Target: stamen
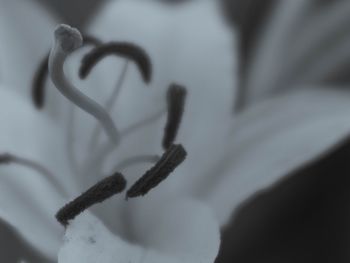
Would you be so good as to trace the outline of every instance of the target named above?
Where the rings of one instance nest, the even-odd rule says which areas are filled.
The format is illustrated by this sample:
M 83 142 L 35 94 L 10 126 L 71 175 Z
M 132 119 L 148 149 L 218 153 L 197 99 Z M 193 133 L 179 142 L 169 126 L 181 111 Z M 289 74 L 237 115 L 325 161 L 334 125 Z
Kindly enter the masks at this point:
M 44 107 L 45 87 L 45 82 L 48 76 L 48 70 L 49 54 L 47 54 L 43 59 L 39 65 L 39 66 L 34 76 L 32 86 L 32 99 L 34 104 L 37 109 L 41 109 Z M 102 42 L 96 38 L 88 35 L 84 35 L 84 45 L 94 45 L 96 46 L 101 44 Z
M 185 101 L 187 92 L 185 88 L 181 86 L 176 84 L 172 84 L 169 88 L 167 94 L 168 116 L 166 125 L 164 131 L 164 135 L 162 144 L 164 149 L 169 148 L 173 144 L 179 129 L 182 118 L 184 111 Z
M 50 53 L 49 62 L 49 70 L 50 76 L 57 89 L 68 99 L 83 110 L 97 119 L 104 128 L 107 134 L 115 144 L 119 142 L 119 135 L 116 127 L 111 117 L 101 106 L 74 87 L 67 79 L 63 70 L 63 66 L 66 59 L 69 54 L 82 45 L 82 36 L 78 30 L 67 25 L 62 24 L 57 27 L 55 31 L 55 41 Z
M 146 118 L 139 121 L 120 131 L 120 138 L 125 139 L 125 137 L 132 135 L 134 132 L 138 131 L 144 127 L 153 123 L 159 119 L 164 115 L 166 111 L 167 110 L 163 109 Z M 108 155 L 109 155 L 114 151 L 116 150 L 116 147 L 107 142 L 108 143 L 104 143 L 98 147 L 93 151 L 91 156 L 87 159 L 86 164 L 87 166 L 92 165 L 92 163 L 90 162 L 97 163 L 106 159 Z
M 0 165 L 5 165 L 16 164 L 33 170 L 44 176 L 48 181 L 58 189 L 63 196 L 68 196 L 68 194 L 64 187 L 48 169 L 42 165 L 32 160 L 27 159 L 22 157 L 16 156 L 12 154 L 6 153 L 2 153 L 4 154 L 0 154 Z
M 160 156 L 156 155 L 138 155 L 140 156 L 135 156 L 127 158 L 119 163 L 120 164 L 117 164 L 113 170 L 114 171 L 122 171 L 130 166 L 132 166 L 141 163 L 155 163 L 160 160 Z
M 48 65 L 49 55 L 46 55 L 39 65 L 39 66 L 34 76 L 32 86 L 32 99 L 34 104 L 37 109 L 41 109 L 44 107 L 45 87 L 45 82 L 47 78 L 48 70 Z
M 12 155 L 6 153 L 4 154 L 0 154 L 0 164 L 9 164 L 11 163 L 13 159 Z
M 171 145 L 163 155 L 159 161 L 138 180 L 134 184 L 131 188 L 127 191 L 126 198 L 132 198 L 140 196 L 144 196 L 146 194 L 169 176 L 171 172 L 185 160 L 187 154 L 185 150 L 182 145 Z
M 143 78 L 144 82 L 149 83 L 151 80 L 152 71 L 152 67 L 149 56 L 147 54 L 143 49 L 136 45 L 131 43 L 121 42 L 112 42 L 97 47 L 93 49 L 90 53 L 86 54 L 82 61 L 80 69 L 79 74 L 82 79 L 85 79 L 95 65 L 101 60 L 105 57 L 111 55 L 115 55 L 123 57 L 131 60 L 135 62 L 138 67 Z
M 116 194 L 120 193 L 125 189 L 126 185 L 126 181 L 122 174 L 116 172 L 115 174 L 104 179 L 99 182 L 90 188 L 72 201 L 67 204 L 58 211 L 56 215 L 56 219 L 64 226 L 68 226 L 69 220 L 74 219 L 78 215 L 93 205 L 102 202 Z

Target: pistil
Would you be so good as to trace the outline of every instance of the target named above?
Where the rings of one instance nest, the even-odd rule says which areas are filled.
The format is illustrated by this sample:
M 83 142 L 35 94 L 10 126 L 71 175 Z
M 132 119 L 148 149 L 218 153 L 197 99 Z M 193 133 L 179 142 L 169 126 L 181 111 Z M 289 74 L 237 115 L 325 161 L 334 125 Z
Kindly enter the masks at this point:
M 83 110 L 93 116 L 99 121 L 114 144 L 119 143 L 119 133 L 111 117 L 104 109 L 104 108 L 81 92 L 68 81 L 63 70 L 63 66 L 67 56 L 82 45 L 82 36 L 78 30 L 66 25 L 59 25 L 55 31 L 55 41 L 50 53 L 49 62 L 49 70 L 50 76 L 57 89 L 68 99 Z

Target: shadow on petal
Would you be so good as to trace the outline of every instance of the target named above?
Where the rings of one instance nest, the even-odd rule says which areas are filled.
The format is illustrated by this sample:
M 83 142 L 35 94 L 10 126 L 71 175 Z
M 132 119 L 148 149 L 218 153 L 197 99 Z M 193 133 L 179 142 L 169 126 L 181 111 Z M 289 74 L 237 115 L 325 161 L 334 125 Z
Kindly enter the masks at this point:
M 224 231 L 222 248 L 217 263 L 234 262 L 243 262 L 247 263 L 264 262 L 274 263 L 283 262 L 297 262 L 301 263 L 312 262 L 349 262 L 350 256 L 348 245 L 350 240 L 349 235 L 349 227 L 350 211 L 348 202 L 350 198 L 350 179 L 349 175 L 350 169 L 348 158 L 350 154 L 350 139 L 348 138 L 340 145 L 320 159 L 293 173 L 288 177 L 268 189 L 257 194 L 241 206 L 230 226 Z
M 0 245 L 1 243 L 0 254 L 1 262 L 12 263 L 18 263 L 22 259 L 28 260 L 30 262 L 44 263 L 48 263 L 53 262 L 46 258 L 42 255 L 33 249 L 32 249 L 30 245 L 23 240 L 11 226 L 7 225 L 4 221 L 0 220 Z

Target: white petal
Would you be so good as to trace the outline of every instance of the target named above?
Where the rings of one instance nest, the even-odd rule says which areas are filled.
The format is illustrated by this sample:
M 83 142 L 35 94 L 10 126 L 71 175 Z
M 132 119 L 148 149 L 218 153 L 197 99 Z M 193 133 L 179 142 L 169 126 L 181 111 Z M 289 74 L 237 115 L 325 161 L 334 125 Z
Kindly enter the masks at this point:
M 1 177 L 0 192 L 0 218 L 16 229 L 20 235 L 32 246 L 44 255 L 50 258 L 54 258 L 59 247 L 61 234 L 63 229 L 59 225 L 54 216 L 58 209 L 64 205 L 63 198 L 52 185 L 43 180 L 41 176 L 34 172 L 23 169 L 0 168 Z
M 233 129 L 232 137 L 229 142 L 230 150 L 226 152 L 226 158 L 208 173 L 212 180 L 207 182 L 207 187 L 199 186 L 202 196 L 210 195 L 209 199 L 217 213 L 221 224 L 225 223 L 236 207 L 256 192 L 270 186 L 297 168 L 313 160 L 329 149 L 349 134 L 350 128 L 349 116 L 350 112 L 350 94 L 346 91 L 332 87 L 324 88 L 313 87 L 309 88 L 302 88 L 287 95 L 270 99 L 251 108 L 239 117 Z
M 93 263 L 102 262 L 106 263 L 113 262 L 136 262 L 139 260 L 141 253 L 141 249 L 135 246 L 129 244 L 112 235 L 112 233 L 104 226 L 102 222 L 86 211 L 71 222 L 66 231 L 64 239 L 64 243 L 59 252 L 58 257 L 58 262 L 61 263 L 80 262 Z
M 187 87 L 189 93 L 182 125 L 179 132 L 177 141 L 184 144 L 189 153 L 189 160 L 184 166 L 191 164 L 183 174 L 190 189 L 189 181 L 197 179 L 205 168 L 196 164 L 215 162 L 214 158 L 208 160 L 206 152 L 210 149 L 217 151 L 224 143 L 223 138 L 229 124 L 234 94 L 235 80 L 232 74 L 235 70 L 234 54 L 231 43 L 232 36 L 230 30 L 226 29 L 222 21 L 213 1 L 196 1 L 178 8 L 170 8 L 155 1 L 143 2 L 145 1 L 116 1 L 108 3 L 91 27 L 91 32 L 106 40 L 131 41 L 146 49 L 151 58 L 154 71 L 153 81 L 150 87 L 144 87 L 134 66 L 129 67 L 128 77 L 113 115 L 121 128 L 126 127 L 134 122 L 152 114 L 165 106 L 165 91 L 170 83 L 176 82 Z M 138 154 L 160 154 L 162 132 L 165 124 L 165 117 L 148 129 L 142 130 L 129 140 L 121 145 L 120 151 L 125 156 L 132 156 Z M 93 97 L 101 98 L 101 93 L 106 97 L 114 86 L 115 78 L 113 78 L 120 69 L 121 59 L 111 58 L 102 62 L 90 76 L 91 80 L 99 76 L 105 76 L 102 89 L 96 89 L 96 85 L 92 85 Z M 220 120 L 223 125 L 216 125 Z M 200 168 L 194 171 L 195 166 Z
M 0 48 L 0 82 L 7 84 L 14 88 L 24 95 L 29 96 L 30 92 L 30 87 L 35 71 L 38 66 L 40 61 L 46 56 L 50 48 L 52 34 L 55 24 L 52 18 L 34 1 L 22 1 L 0 0 L 0 33 L 1 37 Z
M 58 263 L 74 263 L 78 262 L 91 263 L 97 263 L 101 262 L 108 263 L 122 263 L 126 262 L 131 263 L 139 263 L 137 262 L 152 263 L 163 262 L 176 263 L 180 262 L 152 251 L 126 242 L 115 236 L 103 225 L 103 223 L 89 213 L 86 212 L 78 217 L 68 226 L 65 236 L 63 245 L 58 254 Z
M 300 82 L 304 83 L 313 81 L 322 80 L 335 73 L 338 67 L 347 63 L 350 55 L 348 51 L 349 37 L 350 32 L 347 26 L 350 20 L 349 16 L 350 10 L 350 2 L 334 2 L 328 7 L 312 16 L 307 23 L 301 30 L 298 37 L 295 42 L 291 51 L 292 67 L 288 73 L 290 79 L 293 78 Z
M 137 199 L 129 200 L 131 206 L 128 211 L 131 225 L 132 233 L 140 242 L 148 247 L 169 255 L 183 262 L 214 262 L 219 250 L 220 242 L 219 227 L 217 222 L 209 207 L 198 201 L 180 196 L 180 194 L 176 195 L 171 195 L 165 191 L 155 189 L 145 196 Z
M 159 263 L 163 262 L 170 263 L 177 263 L 184 262 L 188 263 L 199 262 L 213 262 L 213 258 L 210 259 L 206 258 L 202 261 L 202 255 L 197 255 L 192 252 L 190 259 L 186 253 L 186 249 L 184 249 L 185 254 L 174 255 L 158 250 L 160 248 L 166 248 L 165 244 L 181 246 L 181 244 L 174 244 L 171 237 L 163 236 L 166 234 L 174 234 L 175 228 L 179 228 L 179 232 L 186 235 L 178 239 L 177 242 L 186 242 L 182 246 L 188 244 L 186 237 L 193 241 L 189 234 L 184 232 L 186 230 L 196 234 L 192 229 L 181 229 L 181 225 L 173 225 L 171 231 L 167 230 L 161 219 L 158 226 L 154 226 L 152 236 L 163 239 L 158 241 L 158 247 L 153 247 L 154 244 L 148 244 L 147 246 L 133 245 L 112 234 L 101 222 L 90 214 L 86 212 L 72 221 L 67 230 L 64 241 L 64 244 L 59 253 L 58 262 L 61 263 L 79 262 L 94 263 L 100 262 L 109 263 L 116 263 L 121 262 L 136 263 L 140 262 L 149 263 Z M 158 232 L 165 231 L 159 235 L 153 235 Z M 201 221 L 191 223 L 199 223 L 201 226 Z M 196 218 L 201 220 L 203 218 Z M 163 245 L 160 244 L 162 240 Z
M 347 50 L 348 43 L 349 43 L 348 31 L 349 12 L 350 4 L 345 1 L 330 3 L 326 8 L 320 8 L 313 12 L 310 7 L 314 3 L 311 1 L 281 1 L 276 8 L 264 31 L 262 31 L 260 42 L 257 43 L 256 51 L 252 57 L 251 66 L 249 70 L 248 83 L 248 91 L 247 100 L 251 102 L 269 92 L 284 89 L 298 84 L 313 83 L 317 81 L 323 80 L 336 71 L 339 66 L 345 65 L 349 57 Z M 293 45 L 289 45 L 292 41 Z
M 28 241 L 36 248 L 46 255 L 54 257 L 57 252 L 59 244 L 59 236 L 62 230 L 54 218 L 55 213 L 64 203 L 64 199 L 62 195 L 52 183 L 43 176 L 28 168 L 15 165 L 0 165 L 0 217 L 11 225 Z M 66 173 L 67 169 L 63 166 L 60 138 L 58 135 L 59 129 L 42 115 L 38 114 L 25 99 L 10 89 L 0 86 L 0 114 L 1 130 L 0 143 L 1 153 L 8 152 L 15 155 L 35 161 L 45 166 L 56 175 L 55 179 L 62 184 L 67 191 L 73 187 L 73 183 L 66 180 L 70 176 Z
M 220 14 L 215 5 L 212 1 L 198 1 L 182 7 L 173 9 L 153 1 L 146 2 L 137 0 L 109 2 L 89 29 L 91 32 L 104 40 L 111 41 L 131 41 L 145 49 L 148 53 L 152 61 L 154 72 L 151 90 L 156 89 L 164 90 L 170 83 L 175 82 L 186 86 L 190 89 L 206 89 L 207 87 L 225 89 L 229 89 L 233 95 L 232 73 L 235 69 L 232 64 L 232 34 L 220 19 Z M 104 90 L 114 86 L 115 79 L 111 78 L 119 71 L 115 57 L 110 63 L 104 62 L 100 65 L 105 70 L 97 71 L 97 75 L 104 72 L 106 77 Z M 126 85 L 126 90 L 133 90 L 134 97 L 141 84 L 139 74 L 133 71 L 128 74 L 138 77 L 128 78 Z M 124 103 L 126 108 L 137 107 L 142 109 L 143 105 L 127 105 L 131 103 Z M 120 64 L 124 60 L 120 59 Z M 141 98 L 144 93 L 140 93 Z
M 282 88 L 290 83 L 284 83 L 283 87 L 277 85 L 279 80 L 278 78 L 285 73 L 284 71 L 289 63 L 288 48 L 293 41 L 299 26 L 301 27 L 312 1 L 296 0 L 285 0 L 277 3 L 275 9 L 261 35 L 260 38 L 256 44 L 256 51 L 252 55 L 250 68 L 248 73 L 247 88 L 247 99 L 251 102 L 259 98 L 265 94 L 277 88 Z
M 27 100 L 8 88 L 0 85 L 0 122 L 3 124 L 0 139 L 0 153 L 8 152 L 37 162 L 43 165 L 50 170 L 56 175 L 56 179 L 65 187 L 68 192 L 74 189 L 75 186 L 69 178 L 71 178 L 67 163 L 67 157 L 64 151 L 66 146 L 63 142 L 62 130 L 58 125 L 44 114 L 37 112 Z
M 214 5 L 211 1 L 196 1 L 192 4 L 176 9 L 170 8 L 155 1 L 133 1 L 115 1 L 108 3 L 91 27 L 90 31 L 104 40 L 125 41 L 131 41 L 145 49 L 150 56 L 153 67 L 153 79 L 150 87 L 144 87 L 134 66 L 129 67 L 128 76 L 115 113 L 121 126 L 127 126 L 134 121 L 159 109 L 165 105 L 165 92 L 169 84 L 175 82 L 188 87 L 191 98 L 196 96 L 197 102 L 212 95 L 216 91 L 220 94 L 215 97 L 225 101 L 219 104 L 215 100 L 215 106 L 210 110 L 229 111 L 233 98 L 234 93 L 231 73 L 235 70 L 232 65 L 232 59 L 231 32 L 225 28 Z M 122 59 L 111 58 L 100 63 L 90 78 L 97 76 L 104 76 L 103 87 L 97 90 L 95 86 L 91 86 L 99 99 L 102 93 L 106 98 L 110 93 L 110 89 L 115 86 L 115 75 L 122 68 L 117 65 L 124 63 Z M 191 108 L 192 113 L 196 110 Z M 193 31 L 198 33 L 193 35 Z

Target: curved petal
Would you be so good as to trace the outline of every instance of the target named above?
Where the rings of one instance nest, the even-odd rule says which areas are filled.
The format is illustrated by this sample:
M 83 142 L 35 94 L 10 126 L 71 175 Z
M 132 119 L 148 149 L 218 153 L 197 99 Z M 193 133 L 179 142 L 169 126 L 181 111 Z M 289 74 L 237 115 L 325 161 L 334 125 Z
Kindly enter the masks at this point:
M 150 56 L 154 70 L 151 89 L 165 90 L 171 82 L 175 82 L 187 86 L 191 89 L 205 89 L 206 86 L 215 87 L 220 85 L 223 89 L 229 87 L 233 97 L 232 85 L 232 72 L 236 71 L 232 64 L 232 37 L 231 32 L 220 19 L 220 14 L 215 5 L 212 1 L 198 1 L 174 8 L 155 1 L 146 2 L 137 0 L 127 1 L 123 0 L 116 2 L 109 2 L 97 17 L 88 30 L 105 41 L 128 41 L 133 42 L 145 49 Z M 109 64 L 107 60 L 96 68 L 96 75 L 106 76 L 105 88 L 114 87 L 112 78 L 118 70 L 115 57 Z M 133 90 L 133 95 L 141 84 L 139 76 L 127 79 L 126 90 Z M 100 72 L 98 68 L 104 68 Z M 194 36 L 193 32 L 198 32 Z M 122 65 L 123 60 L 119 60 Z
M 263 32 L 260 36 L 260 39 L 256 45 L 256 50 L 251 58 L 251 67 L 249 68 L 246 91 L 247 93 L 245 98 L 250 103 L 277 88 L 281 88 L 278 77 L 284 74 L 285 69 L 289 63 L 288 51 L 285 49 L 288 47 L 295 36 L 295 32 L 302 23 L 306 16 L 308 9 L 312 3 L 312 1 L 297 0 L 287 0 L 285 1 L 281 1 L 276 4 L 276 7 Z
M 49 257 L 55 257 L 59 244 L 59 237 L 62 230 L 54 218 L 55 212 L 65 203 L 63 193 L 59 191 L 58 185 L 53 185 L 51 180 L 47 179 L 41 174 L 27 167 L 21 166 L 15 164 L 11 165 L 0 165 L 0 217 L 16 229 L 22 237 L 37 249 Z M 25 99 L 10 89 L 0 86 L 0 119 L 1 125 L 0 148 L 1 153 L 8 153 L 32 160 L 43 165 L 51 171 L 56 182 L 62 183 L 63 188 L 68 192 L 74 184 L 67 180 L 66 168 L 62 165 L 63 161 L 61 149 L 60 138 L 58 134 L 59 129 L 42 115 L 38 114 Z M 57 174 L 57 172 L 62 172 L 62 174 Z
M 189 154 L 189 160 L 184 166 L 190 165 L 182 175 L 189 181 L 197 179 L 202 172 L 216 160 L 208 160 L 206 152 L 210 149 L 217 152 L 224 143 L 223 138 L 229 124 L 234 95 L 235 79 L 232 74 L 235 70 L 232 60 L 233 54 L 231 42 L 231 33 L 224 25 L 213 1 L 194 1 L 183 6 L 171 7 L 155 1 L 150 2 L 138 1 L 116 1 L 107 4 L 90 28 L 92 33 L 105 40 L 131 41 L 143 47 L 149 54 L 153 64 L 154 74 L 152 83 L 150 87 L 144 87 L 137 73 L 135 73 L 133 67 L 129 67 L 127 78 L 113 114 L 121 129 L 166 107 L 165 93 L 169 83 L 176 82 L 188 88 L 188 96 L 183 121 L 179 132 L 177 141 L 183 143 Z M 165 123 L 165 117 L 141 131 L 120 146 L 120 152 L 127 157 L 139 154 L 161 154 L 161 147 L 162 134 Z M 115 75 L 124 61 L 113 58 L 109 60 L 105 60 L 98 65 L 90 77 L 92 81 L 95 77 L 104 76 L 103 87 L 99 90 L 92 86 L 95 93 L 92 97 L 101 98 L 102 93 L 106 98 L 114 85 L 115 79 L 110 77 Z M 116 154 L 110 165 L 114 165 L 120 157 Z M 197 164 L 208 163 L 205 167 Z M 221 121 L 221 126 L 216 125 Z
M 181 262 L 159 254 L 154 251 L 145 249 L 135 245 L 128 243 L 113 235 L 103 224 L 103 223 L 87 212 L 77 217 L 68 227 L 64 239 L 64 243 L 59 252 L 58 257 L 58 263 L 73 263 L 77 262 L 96 263 L 100 262 L 109 263 L 124 263 L 122 262 L 135 263 L 141 262 L 150 263 L 166 262 L 173 263 L 177 263 Z
M 0 142 L 0 153 L 9 153 L 23 157 L 35 161 L 49 169 L 54 175 L 56 179 L 65 189 L 65 191 L 75 193 L 76 185 L 72 182 L 68 168 L 65 152 L 65 146 L 62 142 L 62 130 L 57 124 L 46 116 L 35 111 L 27 100 L 8 88 L 0 85 L 0 122 L 3 123 L 1 131 Z M 59 170 L 62 174 L 56 174 Z
M 349 22 L 350 4 L 347 2 L 334 2 L 320 10 L 308 18 L 304 27 L 300 29 L 292 49 L 290 50 L 291 58 L 290 67 L 285 78 L 304 83 L 308 83 L 323 80 L 336 71 L 337 67 L 341 66 L 349 60 L 349 53 L 346 48 L 349 42 L 349 30 L 347 26 Z
M 272 98 L 252 107 L 240 116 L 234 126 L 229 149 L 226 153 L 226 157 L 213 169 L 208 172 L 207 176 L 213 179 L 206 181 L 207 185 L 198 185 L 199 192 L 208 199 L 216 211 L 221 223 L 225 223 L 236 207 L 256 192 L 270 186 L 299 167 L 317 158 L 349 134 L 350 128 L 349 116 L 350 110 L 350 93 L 332 86 L 332 90 L 313 87 L 307 88 L 303 87 L 288 95 Z
M 1 180 L 0 189 L 1 193 L 0 210 L 0 217 L 10 225 L 33 247 L 49 258 L 55 258 L 60 244 L 60 236 L 63 232 L 56 220 L 54 216 L 57 211 L 64 203 L 63 197 L 58 193 L 56 188 L 44 181 L 42 177 L 36 173 L 25 169 L 13 169 L 9 168 L 0 168 Z
M 260 97 L 273 91 L 280 91 L 295 85 L 317 83 L 331 77 L 342 66 L 347 64 L 349 57 L 349 53 L 347 48 L 349 41 L 349 31 L 347 26 L 349 19 L 349 14 L 350 6 L 348 2 L 341 1 L 331 3 L 325 7 L 319 7 L 316 11 L 312 11 L 310 7 L 314 4 L 312 1 L 284 1 L 276 5 L 276 9 L 265 29 L 257 46 L 256 51 L 252 57 L 250 72 L 248 77 L 247 100 L 251 102 Z M 293 41 L 293 45 L 291 46 L 289 41 Z
M 146 240 L 145 246 L 132 245 L 115 236 L 97 219 L 86 212 L 75 219 L 68 228 L 65 237 L 64 244 L 59 253 L 59 263 L 81 262 L 92 263 L 103 262 L 107 263 L 122 262 L 138 263 L 139 262 L 152 263 L 163 262 L 172 263 L 213 262 L 218 252 L 219 244 L 219 231 L 214 219 L 203 206 L 187 200 L 181 200 L 185 203 L 179 203 L 175 206 L 166 206 L 166 210 L 155 211 L 157 216 L 151 220 L 147 217 L 139 221 L 143 228 L 151 227 L 144 234 L 148 233 Z M 183 219 L 179 219 L 178 214 L 181 213 Z M 171 207 L 175 210 L 169 211 Z
M 30 262 L 39 262 L 46 263 L 51 262 L 44 256 L 40 252 L 36 251 L 26 242 L 24 242 L 23 238 L 7 223 L 0 220 L 0 233 L 1 233 L 0 237 L 1 247 L 1 260 L 4 262 L 14 263 L 15 262 L 20 262 L 20 260 L 25 258 Z
M 22 1 L 0 0 L 0 32 L 1 36 L 0 47 L 0 82 L 15 88 L 22 94 L 29 97 L 32 79 L 37 67 L 39 63 L 49 50 L 51 42 L 51 33 L 55 26 L 54 19 L 34 1 Z
M 178 195 L 167 195 L 164 190 L 159 192 L 155 191 L 137 200 L 130 200 L 130 207 L 128 211 L 130 216 L 131 228 L 135 238 L 148 247 L 169 255 L 183 262 L 214 262 L 219 250 L 220 242 L 219 225 L 212 212 L 206 205 L 198 201 Z
M 218 89 L 226 92 L 223 98 L 232 103 L 233 92 L 232 74 L 234 70 L 232 66 L 231 32 L 225 28 L 216 11 L 215 6 L 211 1 L 196 2 L 183 7 L 173 8 L 154 1 L 148 2 L 132 0 L 134 1 L 121 1 L 108 3 L 96 20 L 90 27 L 90 31 L 95 35 L 106 41 L 116 40 L 133 42 L 145 49 L 150 56 L 154 70 L 151 87 L 144 88 L 138 73 L 134 74 L 134 68 L 130 67 L 117 109 L 115 113 L 119 116 L 119 121 L 127 126 L 133 120 L 137 120 L 141 117 L 158 109 L 165 104 L 165 92 L 171 82 L 176 82 L 187 87 L 191 93 L 192 89 L 197 92 L 192 96 L 199 96 L 201 89 L 205 93 L 209 88 L 213 90 Z M 113 58 L 109 60 L 104 60 L 96 69 L 91 77 L 104 76 L 104 86 L 99 90 L 94 89 L 96 93 L 105 92 L 103 96 L 108 96 L 110 89 L 115 87 L 113 76 L 120 70 L 117 59 Z M 199 34 L 194 37 L 191 33 L 195 31 Z M 124 60 L 120 60 L 119 64 L 123 64 Z M 99 99 L 102 95 L 95 94 Z M 207 96 L 203 94 L 202 99 Z
M 34 77 L 40 64 L 47 54 L 50 49 L 52 40 L 52 33 L 56 25 L 58 20 L 52 16 L 41 6 L 35 1 L 26 1 L 22 2 L 7 0 L 0 0 L 0 32 L 1 36 L 0 47 L 0 82 L 15 90 L 29 101 L 32 101 L 32 86 Z M 55 118 L 60 117 L 61 111 L 61 106 L 57 90 L 51 88 L 45 90 L 46 111 L 50 116 Z M 45 84 L 52 86 L 51 81 Z

